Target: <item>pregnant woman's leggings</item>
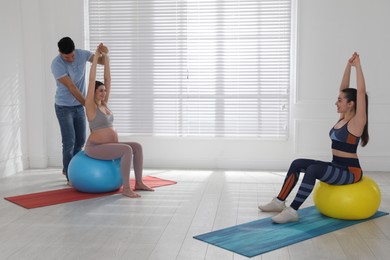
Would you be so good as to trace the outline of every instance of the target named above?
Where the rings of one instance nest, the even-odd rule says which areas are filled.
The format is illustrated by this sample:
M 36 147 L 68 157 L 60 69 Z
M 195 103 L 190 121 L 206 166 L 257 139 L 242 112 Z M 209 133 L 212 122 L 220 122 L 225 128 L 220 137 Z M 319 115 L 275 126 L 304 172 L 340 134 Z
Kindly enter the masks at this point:
M 131 163 L 133 159 L 135 176 L 136 181 L 142 181 L 143 161 L 143 154 L 142 147 L 139 143 L 133 142 L 126 142 L 110 143 L 98 144 L 88 141 L 85 147 L 85 151 L 86 155 L 96 159 L 103 160 L 108 160 L 121 159 L 120 166 L 121 164 L 121 172 L 123 180 L 123 187 L 129 187 L 130 183 L 130 173 Z

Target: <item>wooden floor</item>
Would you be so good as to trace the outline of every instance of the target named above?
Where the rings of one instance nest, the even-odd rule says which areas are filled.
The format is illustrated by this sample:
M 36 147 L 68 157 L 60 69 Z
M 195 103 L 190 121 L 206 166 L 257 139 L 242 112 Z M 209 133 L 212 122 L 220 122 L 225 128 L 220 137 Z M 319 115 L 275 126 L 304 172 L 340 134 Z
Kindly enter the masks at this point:
M 284 173 L 274 172 L 246 171 L 146 170 L 144 174 L 177 181 L 176 185 L 157 188 L 155 192 L 140 192 L 143 198 L 129 199 L 119 194 L 105 197 L 33 209 L 25 209 L 3 199 L 0 203 L 0 259 L 131 259 L 138 260 L 149 259 L 153 260 L 188 259 L 235 259 L 247 259 L 247 258 L 194 239 L 193 236 L 214 230 L 271 216 L 271 214 L 258 212 L 258 204 L 267 202 L 277 193 L 284 178 Z M 359 224 L 258 256 L 251 259 L 390 259 L 390 215 Z M 67 187 L 59 169 L 46 169 L 44 170 L 28 170 L 13 176 L 0 179 L 0 195 L 4 197 L 56 189 Z M 365 173 L 378 183 L 382 192 L 382 202 L 379 210 L 390 212 L 390 172 L 384 173 Z M 313 206 L 312 197 L 309 198 L 302 207 Z M 290 202 L 295 193 L 290 195 Z

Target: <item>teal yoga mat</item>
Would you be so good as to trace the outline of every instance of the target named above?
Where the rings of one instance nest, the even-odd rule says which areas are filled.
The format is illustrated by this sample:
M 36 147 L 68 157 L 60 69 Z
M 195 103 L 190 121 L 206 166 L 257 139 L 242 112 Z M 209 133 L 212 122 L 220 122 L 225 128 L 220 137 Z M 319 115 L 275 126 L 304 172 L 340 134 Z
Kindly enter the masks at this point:
M 327 217 L 323 215 L 313 206 L 299 210 L 300 221 L 298 222 L 283 224 L 274 224 L 270 217 L 231 227 L 218 230 L 195 236 L 194 238 L 247 257 L 252 257 L 258 255 L 324 234 L 389 214 L 389 213 L 378 211 L 370 218 L 361 220 L 342 220 Z

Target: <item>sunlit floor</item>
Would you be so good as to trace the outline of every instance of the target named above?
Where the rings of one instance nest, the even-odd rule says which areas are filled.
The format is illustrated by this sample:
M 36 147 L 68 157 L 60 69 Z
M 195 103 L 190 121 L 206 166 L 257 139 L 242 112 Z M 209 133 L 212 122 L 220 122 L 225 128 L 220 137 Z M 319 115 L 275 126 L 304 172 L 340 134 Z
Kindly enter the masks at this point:
M 151 259 L 169 260 L 174 259 L 247 259 L 247 258 L 194 239 L 193 236 L 219 229 L 271 216 L 272 214 L 259 212 L 257 208 L 258 204 L 268 202 L 279 190 L 284 178 L 284 173 L 276 172 L 244 171 L 170 170 L 146 170 L 144 174 L 177 181 L 176 185 L 156 188 L 155 192 L 140 192 L 143 198 L 135 199 L 127 198 L 119 194 L 93 199 L 33 209 L 25 209 L 3 199 L 0 203 L 0 259 L 132 259 L 136 260 Z M 286 247 L 252 258 L 253 259 L 387 259 L 390 254 L 390 215 L 366 222 Z M 59 169 L 46 169 L 42 170 L 28 170 L 13 176 L 0 179 L 0 193 L 3 198 L 16 195 L 65 188 L 65 180 Z M 390 212 L 390 172 L 384 173 L 365 173 L 378 183 L 382 192 L 382 202 L 379 210 Z M 310 196 L 302 207 L 314 205 Z M 290 202 L 296 191 L 289 198 Z

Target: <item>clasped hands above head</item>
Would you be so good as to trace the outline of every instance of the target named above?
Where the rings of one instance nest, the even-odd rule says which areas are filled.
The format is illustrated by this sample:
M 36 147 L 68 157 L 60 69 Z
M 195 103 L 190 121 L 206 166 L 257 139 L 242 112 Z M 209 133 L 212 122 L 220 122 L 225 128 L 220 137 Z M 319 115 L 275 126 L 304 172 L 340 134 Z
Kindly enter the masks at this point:
M 360 63 L 360 58 L 358 53 L 356 52 L 355 51 L 352 55 L 352 56 L 348 61 L 350 65 L 355 66 L 356 66 L 357 63 Z
M 102 43 L 101 42 L 98 46 L 96 52 L 97 50 L 100 54 L 105 55 L 107 55 L 109 51 L 107 47 L 108 46 L 106 46 Z

